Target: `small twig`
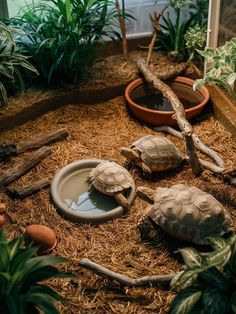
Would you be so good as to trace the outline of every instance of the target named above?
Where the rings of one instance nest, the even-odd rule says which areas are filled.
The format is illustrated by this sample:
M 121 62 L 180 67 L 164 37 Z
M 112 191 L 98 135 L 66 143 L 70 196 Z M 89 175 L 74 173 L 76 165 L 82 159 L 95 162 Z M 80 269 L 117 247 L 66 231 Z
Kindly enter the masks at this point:
M 134 279 L 133 279 L 129 277 L 112 271 L 98 264 L 97 264 L 86 258 L 83 258 L 79 263 L 80 266 L 84 268 L 88 269 L 92 271 L 98 275 L 114 280 L 125 286 L 134 287 L 140 287 L 147 286 L 153 284 L 169 284 L 170 282 L 176 274 L 167 275 L 163 275 L 145 276 Z
M 208 156 L 213 159 L 220 168 L 224 168 L 224 162 L 222 158 L 213 150 L 208 147 L 203 143 L 201 141 L 198 136 L 194 133 L 193 132 L 192 137 L 196 148 Z M 184 140 L 184 137 L 181 132 L 178 131 L 169 126 L 159 126 L 161 127 L 156 127 L 155 126 L 154 131 L 161 132 L 165 132 L 170 134 L 180 139 Z

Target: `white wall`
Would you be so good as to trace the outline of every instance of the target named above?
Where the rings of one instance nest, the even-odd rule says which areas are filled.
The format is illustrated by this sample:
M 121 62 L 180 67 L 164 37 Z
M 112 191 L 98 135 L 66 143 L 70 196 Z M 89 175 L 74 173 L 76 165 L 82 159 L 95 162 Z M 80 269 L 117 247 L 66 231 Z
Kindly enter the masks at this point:
M 35 3 L 39 1 L 40 0 L 7 0 L 9 13 L 10 18 L 12 16 L 16 16 L 18 13 L 20 8 L 26 5 L 27 4 Z

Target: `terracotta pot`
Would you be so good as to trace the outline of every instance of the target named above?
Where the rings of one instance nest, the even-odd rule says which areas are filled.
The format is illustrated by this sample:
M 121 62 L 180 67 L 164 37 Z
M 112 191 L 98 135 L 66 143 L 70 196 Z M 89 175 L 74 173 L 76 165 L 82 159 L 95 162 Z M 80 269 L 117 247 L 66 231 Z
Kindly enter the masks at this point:
M 149 109 L 137 104 L 134 100 L 146 95 L 148 89 L 150 95 L 150 89 L 144 79 L 139 78 L 133 81 L 126 87 L 125 94 L 125 98 L 129 107 L 137 119 L 146 123 L 153 126 L 168 125 L 177 125 L 177 122 L 172 117 L 174 113 L 173 111 L 164 111 Z M 197 104 L 190 107 L 192 108 L 185 109 L 186 116 L 188 120 L 200 113 L 200 112 L 207 103 L 209 99 L 209 93 L 208 89 L 204 86 L 197 90 L 198 91 L 193 91 L 192 87 L 194 83 L 194 80 L 184 77 L 178 77 L 167 84 L 172 88 L 179 98 L 183 99 L 187 102 Z

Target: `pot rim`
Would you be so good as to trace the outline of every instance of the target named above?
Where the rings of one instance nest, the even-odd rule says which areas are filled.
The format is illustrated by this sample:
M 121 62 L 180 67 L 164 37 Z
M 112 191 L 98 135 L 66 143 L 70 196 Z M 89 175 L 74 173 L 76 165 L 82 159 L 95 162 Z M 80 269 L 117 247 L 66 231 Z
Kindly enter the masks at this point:
M 133 106 L 146 112 L 152 113 L 156 113 L 166 115 L 173 115 L 175 111 L 165 111 L 149 109 L 142 106 L 134 102 L 130 97 L 131 92 L 138 86 L 145 82 L 146 81 L 142 78 L 137 78 L 127 85 L 126 89 L 125 90 L 125 97 L 128 102 Z M 201 103 L 185 110 L 185 112 L 191 112 L 201 108 L 204 107 L 209 100 L 210 96 L 208 89 L 204 86 L 202 86 L 195 92 L 200 92 L 200 94 L 204 97 Z M 194 86 L 193 85 L 195 81 L 191 79 L 186 77 L 178 76 L 172 81 L 174 82 L 183 83 L 183 85 L 192 86 Z
M 76 212 L 71 209 L 63 202 L 58 194 L 59 190 L 60 190 L 61 182 L 66 175 L 71 173 L 71 171 L 86 168 L 93 168 L 95 167 L 104 160 L 93 158 L 89 159 L 84 159 L 75 161 L 70 163 L 63 167 L 57 172 L 52 181 L 50 189 L 52 199 L 58 210 L 63 216 L 67 218 L 76 222 L 82 223 L 97 224 L 102 223 L 108 220 L 116 218 L 123 216 L 124 212 L 123 207 L 119 205 L 116 207 L 104 213 L 98 214 L 89 215 L 84 213 Z M 135 192 L 135 188 L 131 187 L 128 194 L 127 198 L 130 204 L 131 204 L 134 199 L 136 194 Z

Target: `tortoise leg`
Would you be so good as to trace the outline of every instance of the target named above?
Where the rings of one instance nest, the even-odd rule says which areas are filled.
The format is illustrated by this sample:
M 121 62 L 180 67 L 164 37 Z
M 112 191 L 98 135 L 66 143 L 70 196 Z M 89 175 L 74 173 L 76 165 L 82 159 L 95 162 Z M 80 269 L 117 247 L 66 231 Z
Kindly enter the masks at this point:
M 152 171 L 142 160 L 138 160 L 140 161 L 135 162 L 138 167 L 140 167 L 143 172 L 148 175 L 152 175 Z
M 119 205 L 121 205 L 123 207 L 125 215 L 129 209 L 130 205 L 126 197 L 120 192 L 118 194 L 117 192 L 114 196 Z

